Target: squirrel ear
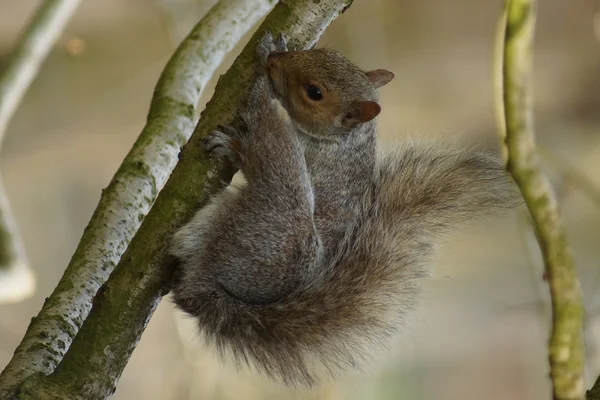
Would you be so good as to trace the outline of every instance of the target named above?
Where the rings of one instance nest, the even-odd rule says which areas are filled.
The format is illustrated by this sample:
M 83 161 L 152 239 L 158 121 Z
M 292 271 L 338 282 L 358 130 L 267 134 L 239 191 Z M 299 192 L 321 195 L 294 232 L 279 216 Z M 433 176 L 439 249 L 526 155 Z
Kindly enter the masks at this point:
M 352 128 L 361 123 L 367 122 L 373 119 L 380 113 L 381 109 L 380 105 L 376 102 L 372 101 L 358 101 L 351 104 L 344 115 L 342 119 L 342 125 L 348 128 Z
M 366 72 L 366 74 L 369 79 L 377 89 L 386 85 L 395 77 L 394 73 L 388 70 L 384 69 L 379 69 L 370 71 Z

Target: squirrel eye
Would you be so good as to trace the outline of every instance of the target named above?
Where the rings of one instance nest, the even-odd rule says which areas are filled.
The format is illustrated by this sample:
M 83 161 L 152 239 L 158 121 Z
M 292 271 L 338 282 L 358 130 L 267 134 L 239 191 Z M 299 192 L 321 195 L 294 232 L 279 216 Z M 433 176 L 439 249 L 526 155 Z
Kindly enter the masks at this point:
M 307 95 L 311 100 L 315 101 L 319 101 L 323 99 L 323 94 L 321 90 L 316 86 L 312 85 L 308 84 L 310 85 L 306 85 L 306 91 Z

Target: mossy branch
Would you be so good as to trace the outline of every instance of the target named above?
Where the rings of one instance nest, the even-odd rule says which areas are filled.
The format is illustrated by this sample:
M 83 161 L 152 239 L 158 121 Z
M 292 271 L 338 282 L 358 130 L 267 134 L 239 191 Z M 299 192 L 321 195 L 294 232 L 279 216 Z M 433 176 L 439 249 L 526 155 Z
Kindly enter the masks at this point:
M 535 21 L 535 0 L 507 0 L 506 5 L 506 23 L 503 58 L 503 101 L 506 133 L 507 167 L 518 184 L 533 218 L 545 265 L 545 275 L 550 287 L 552 310 L 552 324 L 549 345 L 549 357 L 554 400 L 579 400 L 584 398 L 582 326 L 583 308 L 580 288 L 571 252 L 564 227 L 559 215 L 556 199 L 548 180 L 541 170 L 535 142 L 532 106 L 532 49 Z
M 166 66 L 155 89 L 145 127 L 132 149 L 126 157 L 107 188 L 103 190 L 100 201 L 63 276 L 51 296 L 46 300 L 40 313 L 32 321 L 14 356 L 0 376 L 0 399 L 17 390 L 25 378 L 35 373 L 50 374 L 62 358 L 92 307 L 92 300 L 100 286 L 105 283 L 157 196 L 177 162 L 177 154 L 192 134 L 197 120 L 196 108 L 202 90 L 224 57 L 250 28 L 272 8 L 274 0 L 220 0 L 196 26 L 175 52 Z
M 91 312 L 61 362 L 52 374 L 31 376 L 21 387 L 18 397 L 22 399 L 104 399 L 113 393 L 115 385 L 150 318 L 170 282 L 170 270 L 166 255 L 168 243 L 175 230 L 192 217 L 199 203 L 225 181 L 231 178 L 233 172 L 208 160 L 198 142 L 218 124 L 228 124 L 236 113 L 237 105 L 247 91 L 254 68 L 254 52 L 258 37 L 265 29 L 286 34 L 291 47 L 301 48 L 312 45 L 330 22 L 350 5 L 351 0 L 332 0 L 316 2 L 311 0 L 279 1 L 229 71 L 219 81 L 214 96 L 205 109 L 192 137 L 180 154 L 179 162 L 110 278 L 96 296 Z
M 6 64 L 0 75 L 0 146 L 3 141 L 9 122 L 46 57 L 72 15 L 81 0 L 45 0 L 36 11 L 32 19 L 20 37 Z M 9 201 L 4 188 L 0 181 L 0 303 L 17 302 L 29 297 L 35 289 L 35 277 L 28 264 L 23 243 L 14 218 L 11 213 Z

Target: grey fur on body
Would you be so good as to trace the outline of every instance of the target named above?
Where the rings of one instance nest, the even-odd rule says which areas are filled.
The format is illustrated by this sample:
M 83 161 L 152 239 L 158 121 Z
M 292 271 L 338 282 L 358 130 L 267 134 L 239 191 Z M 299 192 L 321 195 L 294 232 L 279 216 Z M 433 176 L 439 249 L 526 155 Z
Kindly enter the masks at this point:
M 518 202 L 514 185 L 499 161 L 488 154 L 449 149 L 447 145 L 408 143 L 384 155 L 377 155 L 375 119 L 345 127 L 339 115 L 328 131 L 312 136 L 310 127 L 295 118 L 294 106 L 276 91 L 264 71 L 268 53 L 275 47 L 267 35 L 258 48 L 262 64 L 242 114 L 243 129 L 223 128 L 208 135 L 203 144 L 213 155 L 229 157 L 242 171 L 247 183 L 230 186 L 218 195 L 175 235 L 171 252 L 181 261 L 173 291 L 175 304 L 196 319 L 201 332 L 220 351 L 233 354 L 236 360 L 256 366 L 259 370 L 290 385 L 316 383 L 325 376 L 336 377 L 347 369 L 360 369 L 398 333 L 418 297 L 420 279 L 428 274 L 427 266 L 441 235 L 457 223 L 499 208 L 514 207 Z M 365 79 L 349 95 L 346 108 L 355 100 L 377 100 L 376 86 Z M 283 41 L 277 40 L 277 50 L 286 51 Z

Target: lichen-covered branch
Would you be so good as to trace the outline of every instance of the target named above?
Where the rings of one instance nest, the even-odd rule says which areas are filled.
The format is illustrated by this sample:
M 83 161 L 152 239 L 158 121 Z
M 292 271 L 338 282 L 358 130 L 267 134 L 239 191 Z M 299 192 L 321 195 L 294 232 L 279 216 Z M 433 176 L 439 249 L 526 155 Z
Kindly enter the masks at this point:
M 52 372 L 70 345 L 92 306 L 92 300 L 98 289 L 107 279 L 144 218 L 177 162 L 177 155 L 192 133 L 197 120 L 196 107 L 203 88 L 225 56 L 240 39 L 273 6 L 274 0 L 220 0 L 197 25 L 179 47 L 166 66 L 155 89 L 146 124 L 140 136 L 118 170 L 107 188 L 103 190 L 100 201 L 62 278 L 36 318 L 34 318 L 9 364 L 0 376 L 0 399 L 14 391 L 26 377 L 34 373 L 48 374 Z
M 16 222 L 11 212 L 2 181 L 0 179 L 0 304 L 5 303 L 18 302 L 30 296 L 35 289 L 35 278 L 31 270 L 28 265 L 24 247 L 17 230 Z
M 178 164 L 109 280 L 97 296 L 90 314 L 60 364 L 51 375 L 30 377 L 23 385 L 19 394 L 19 399 L 103 399 L 110 395 L 142 333 L 170 281 L 170 267 L 165 261 L 167 247 L 173 232 L 192 216 L 199 202 L 224 179 L 230 178 L 232 171 L 227 172 L 207 159 L 199 143 L 202 137 L 218 124 L 228 124 L 235 114 L 238 103 L 247 90 L 252 76 L 256 41 L 265 29 L 285 33 L 290 39 L 290 47 L 303 47 L 313 44 L 328 24 L 350 5 L 350 0 L 324 0 L 317 2 L 310 0 L 295 0 L 279 2 L 230 69 L 219 81 L 214 96 L 205 109 L 192 137 L 183 150 Z
M 541 170 L 535 142 L 532 109 L 532 49 L 535 21 L 535 0 L 510 0 L 506 2 L 507 12 L 503 62 L 504 92 L 503 96 L 506 126 L 506 145 L 508 152 L 507 167 L 518 184 L 533 218 L 545 264 L 545 275 L 550 287 L 552 310 L 552 324 L 549 345 L 549 357 L 554 400 L 579 400 L 584 398 L 582 327 L 583 308 L 580 288 L 565 230 L 559 215 L 556 199 L 548 180 Z
M 15 47 L 7 61 L 6 65 L 0 74 L 0 146 L 5 135 L 9 122 L 47 55 L 72 15 L 80 0 L 45 0 L 36 11 L 30 23 L 19 38 Z M 0 186 L 0 303 L 17 302 L 31 295 L 35 288 L 35 277 L 28 265 L 21 237 L 17 228 L 16 222 L 10 211 L 10 205 L 3 186 Z

